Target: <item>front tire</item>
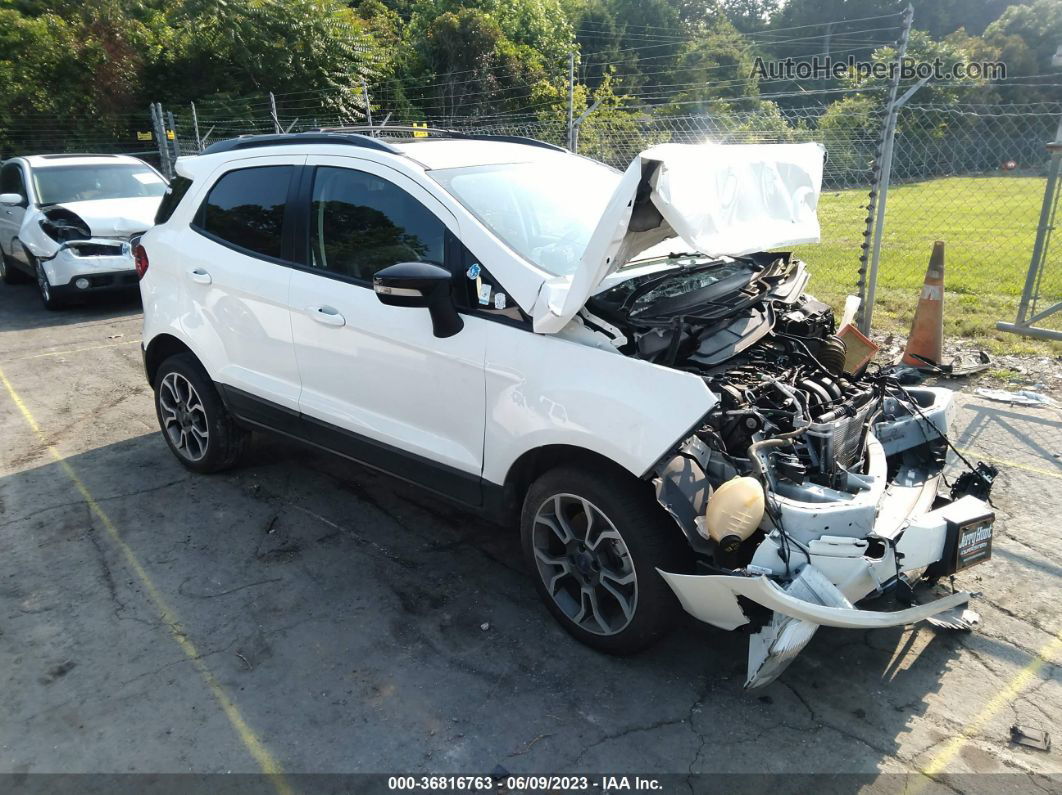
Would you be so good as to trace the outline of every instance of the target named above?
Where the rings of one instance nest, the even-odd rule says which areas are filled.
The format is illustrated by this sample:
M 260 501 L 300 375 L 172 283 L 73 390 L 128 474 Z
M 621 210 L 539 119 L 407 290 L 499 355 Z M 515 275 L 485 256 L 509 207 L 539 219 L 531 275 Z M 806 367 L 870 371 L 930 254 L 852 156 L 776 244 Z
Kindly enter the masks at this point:
M 155 379 L 155 401 L 157 417 L 166 442 L 181 464 L 193 471 L 201 473 L 217 472 L 236 466 L 245 449 L 250 433 L 238 426 L 225 407 L 211 379 L 195 357 L 187 352 L 168 357 L 160 366 Z
M 654 499 L 648 485 L 622 470 L 588 471 L 563 466 L 545 473 L 529 488 L 521 516 L 521 537 L 524 554 L 538 591 L 556 620 L 574 637 L 586 645 L 611 654 L 626 655 L 643 650 L 670 632 L 682 610 L 673 592 L 656 570 L 685 571 L 690 557 L 688 544 Z
M 42 265 L 38 259 L 34 258 L 30 260 L 35 272 L 38 293 L 45 309 L 52 311 L 59 309 L 63 306 L 63 302 L 54 293 L 53 288 Z

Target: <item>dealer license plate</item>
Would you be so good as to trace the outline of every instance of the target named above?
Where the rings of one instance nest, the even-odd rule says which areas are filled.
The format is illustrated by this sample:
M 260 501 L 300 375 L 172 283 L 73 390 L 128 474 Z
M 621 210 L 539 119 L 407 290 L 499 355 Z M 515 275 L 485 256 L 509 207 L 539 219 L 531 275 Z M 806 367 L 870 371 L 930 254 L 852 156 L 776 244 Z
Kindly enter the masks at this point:
M 989 521 L 960 527 L 956 551 L 955 570 L 958 571 L 988 560 L 991 556 L 993 532 L 993 521 Z

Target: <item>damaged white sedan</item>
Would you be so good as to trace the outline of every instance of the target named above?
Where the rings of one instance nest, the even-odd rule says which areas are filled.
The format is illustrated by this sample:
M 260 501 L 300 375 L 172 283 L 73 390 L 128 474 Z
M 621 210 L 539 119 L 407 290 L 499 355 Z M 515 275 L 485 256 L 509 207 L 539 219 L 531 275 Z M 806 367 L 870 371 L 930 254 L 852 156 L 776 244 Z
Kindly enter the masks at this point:
M 824 150 L 817 144 L 765 146 L 664 145 L 645 151 L 622 173 L 539 141 L 445 132 L 375 130 L 372 137 L 345 132 L 246 137 L 214 145 L 198 158 L 182 159 L 161 219 L 136 250 L 145 308 L 145 363 L 165 441 L 189 469 L 207 473 L 234 465 L 249 430 L 272 430 L 373 466 L 520 527 L 523 548 L 538 589 L 557 621 L 582 642 L 610 653 L 632 653 L 661 637 L 684 611 L 716 627 L 750 633 L 748 687 L 766 685 L 806 645 L 819 626 L 875 628 L 928 620 L 967 627 L 966 592 L 927 601 L 920 584 L 989 558 L 994 517 L 987 499 L 994 471 L 982 465 L 957 479 L 948 497 L 939 494 L 953 402 L 947 389 L 913 387 L 849 357 L 830 307 L 808 296 L 805 264 L 778 248 L 815 242 Z M 890 592 L 907 605 L 877 611 L 860 602 Z
M 167 184 L 160 174 L 141 160 L 127 155 L 79 155 L 57 154 L 16 157 L 0 166 L 0 279 L 9 284 L 24 276 L 35 281 L 44 307 L 54 310 L 76 296 L 120 289 L 135 288 L 137 281 L 130 241 L 150 228 Z

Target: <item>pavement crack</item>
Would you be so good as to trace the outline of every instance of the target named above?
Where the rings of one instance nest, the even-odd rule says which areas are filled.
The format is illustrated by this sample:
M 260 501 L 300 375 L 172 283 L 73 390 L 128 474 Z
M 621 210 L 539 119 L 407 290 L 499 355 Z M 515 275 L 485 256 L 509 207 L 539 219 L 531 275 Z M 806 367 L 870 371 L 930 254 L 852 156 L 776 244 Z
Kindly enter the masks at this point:
M 632 726 L 618 732 L 603 735 L 597 740 L 583 748 L 571 763 L 573 769 L 578 769 L 578 764 L 587 753 L 593 749 L 608 742 L 619 739 L 635 733 L 653 731 L 668 726 L 686 723 L 686 718 L 679 718 L 657 721 L 643 725 Z
M 284 578 L 270 578 L 234 587 L 223 591 L 212 593 L 196 593 L 185 590 L 185 586 L 192 577 L 188 577 L 179 585 L 177 590 L 179 594 L 190 598 L 203 599 L 210 599 L 224 596 L 261 585 L 273 583 L 282 582 Z

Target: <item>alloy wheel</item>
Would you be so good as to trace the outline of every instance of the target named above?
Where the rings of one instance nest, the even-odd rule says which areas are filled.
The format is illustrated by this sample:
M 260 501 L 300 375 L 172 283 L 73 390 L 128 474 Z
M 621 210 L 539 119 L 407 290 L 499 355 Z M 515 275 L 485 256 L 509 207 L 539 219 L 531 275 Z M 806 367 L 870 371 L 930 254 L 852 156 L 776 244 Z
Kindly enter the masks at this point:
M 630 624 L 637 606 L 638 585 L 632 557 L 622 537 L 610 519 L 591 501 L 573 494 L 562 493 L 551 496 L 542 503 L 535 514 L 532 531 L 532 543 L 537 569 L 551 599 L 572 622 L 587 632 L 605 636 L 618 634 Z
M 174 448 L 186 459 L 193 462 L 201 460 L 207 453 L 209 442 L 209 432 L 208 419 L 202 399 L 190 381 L 179 372 L 170 372 L 161 380 L 158 399 L 161 411 L 163 428 Z

